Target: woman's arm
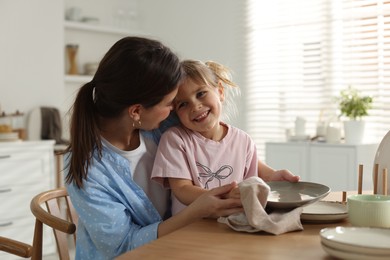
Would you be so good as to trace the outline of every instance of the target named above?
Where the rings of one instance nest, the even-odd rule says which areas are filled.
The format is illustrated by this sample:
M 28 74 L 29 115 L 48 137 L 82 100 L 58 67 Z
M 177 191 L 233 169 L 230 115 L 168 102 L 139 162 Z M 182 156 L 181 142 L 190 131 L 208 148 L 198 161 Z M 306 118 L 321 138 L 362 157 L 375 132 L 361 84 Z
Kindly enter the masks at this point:
M 290 171 L 285 169 L 279 170 L 275 170 L 269 166 L 259 160 L 258 163 L 258 176 L 264 180 L 265 181 L 283 181 L 298 182 L 300 179 L 300 177 L 291 173 Z
M 222 198 L 232 190 L 237 187 L 237 183 L 233 182 L 233 183 L 209 190 L 199 196 L 199 198 L 177 214 L 163 222 L 161 222 L 158 228 L 158 237 L 165 235 L 172 232 L 197 220 L 210 217 L 215 218 L 222 216 L 226 216 L 237 213 L 243 211 L 242 205 L 240 199 L 235 199 L 231 198 L 227 199 Z
M 90 172 L 88 181 L 84 181 L 84 185 L 82 189 L 77 188 L 74 184 L 67 185 L 67 190 L 79 217 L 79 224 L 81 232 L 83 232 L 83 251 L 92 250 L 92 243 L 94 248 L 99 248 L 100 253 L 104 255 L 107 259 L 112 259 L 119 254 L 133 249 L 151 241 L 157 238 L 157 233 L 159 222 L 161 219 L 158 214 L 148 214 L 139 197 L 136 193 L 126 189 L 126 198 L 119 199 L 113 194 L 107 191 L 109 187 L 98 182 Z M 132 202 L 134 207 L 129 206 Z M 88 236 L 84 235 L 87 231 Z

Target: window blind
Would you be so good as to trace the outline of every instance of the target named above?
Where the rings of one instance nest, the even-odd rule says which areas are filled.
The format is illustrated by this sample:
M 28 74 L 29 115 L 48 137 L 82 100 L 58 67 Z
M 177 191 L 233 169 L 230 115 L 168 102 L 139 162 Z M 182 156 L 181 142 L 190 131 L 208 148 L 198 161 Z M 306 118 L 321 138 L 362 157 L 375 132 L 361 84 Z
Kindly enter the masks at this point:
M 351 86 L 361 91 L 362 95 L 370 95 L 374 98 L 373 109 L 369 111 L 370 116 L 364 118 L 366 122 L 366 140 L 379 142 L 390 128 L 390 1 L 364 0 L 277 0 L 271 1 L 247 0 L 246 5 L 246 61 L 247 65 L 245 99 L 247 115 L 247 131 L 254 139 L 258 147 L 260 158 L 264 159 L 264 143 L 268 141 L 280 141 L 285 140 L 286 129 L 293 128 L 295 117 L 300 116 L 306 119 L 306 133 L 315 136 L 317 122 L 321 120 L 328 123 L 339 120 L 339 113 L 335 99 L 341 90 Z

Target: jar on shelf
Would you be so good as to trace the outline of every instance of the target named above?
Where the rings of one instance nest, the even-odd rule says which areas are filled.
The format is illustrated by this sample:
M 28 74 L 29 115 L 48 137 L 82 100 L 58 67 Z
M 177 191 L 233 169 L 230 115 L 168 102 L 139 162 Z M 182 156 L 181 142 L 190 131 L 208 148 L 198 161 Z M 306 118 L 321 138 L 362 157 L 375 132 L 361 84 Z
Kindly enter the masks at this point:
M 15 113 L 11 114 L 7 114 L 4 112 L 1 113 L 0 118 L 0 132 L 3 133 L 11 133 L 13 132 L 18 134 L 18 139 L 25 140 L 26 138 L 26 133 L 24 121 L 24 114 L 20 112 L 17 110 Z
M 295 121 L 295 135 L 298 136 L 305 136 L 306 134 L 306 128 L 305 130 L 306 120 L 302 117 L 298 116 Z
M 11 114 L 11 119 L 13 132 L 17 132 L 19 137 L 19 139 L 24 140 L 26 139 L 26 132 L 25 125 L 24 114 L 18 110 L 13 114 Z
M 0 133 L 11 133 L 13 129 L 12 128 L 12 118 L 4 112 L 3 111 L 0 115 Z
M 67 44 L 66 47 L 66 49 L 69 61 L 69 67 L 68 74 L 71 75 L 77 75 L 79 74 L 78 70 L 77 61 L 77 54 L 79 46 L 76 44 Z
M 341 139 L 341 122 L 337 121 L 333 121 L 329 123 L 326 130 L 326 142 L 331 143 L 340 143 Z

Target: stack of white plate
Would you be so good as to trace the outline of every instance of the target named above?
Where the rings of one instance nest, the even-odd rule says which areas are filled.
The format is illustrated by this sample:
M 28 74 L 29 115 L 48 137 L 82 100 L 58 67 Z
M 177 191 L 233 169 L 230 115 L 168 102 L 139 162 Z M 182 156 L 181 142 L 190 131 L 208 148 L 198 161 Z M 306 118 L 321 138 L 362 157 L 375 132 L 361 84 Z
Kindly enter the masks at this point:
M 19 137 L 17 132 L 11 132 L 9 133 L 0 133 L 0 141 L 15 141 L 19 140 Z
M 324 250 L 329 254 L 334 257 L 342 259 L 348 259 L 359 260 L 363 259 L 378 260 L 386 260 L 390 259 L 390 229 L 355 227 L 338 227 L 334 228 L 325 228 L 320 231 L 321 243 Z
M 301 221 L 308 223 L 327 223 L 340 222 L 348 217 L 348 213 L 347 206 L 341 202 L 331 201 L 318 201 L 314 203 L 304 207 L 301 216 Z

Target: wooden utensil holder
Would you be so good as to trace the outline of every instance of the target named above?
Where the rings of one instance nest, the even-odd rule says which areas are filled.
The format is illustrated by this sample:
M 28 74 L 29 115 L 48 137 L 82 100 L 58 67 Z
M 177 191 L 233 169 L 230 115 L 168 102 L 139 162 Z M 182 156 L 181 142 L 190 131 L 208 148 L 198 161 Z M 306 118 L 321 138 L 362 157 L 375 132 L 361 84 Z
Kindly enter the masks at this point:
M 75 75 L 79 74 L 78 71 L 77 63 L 76 58 L 78 49 L 78 45 L 71 44 L 67 44 L 69 45 L 66 45 L 66 49 L 69 61 L 69 67 L 68 74 L 71 75 Z

